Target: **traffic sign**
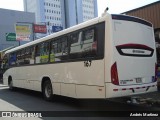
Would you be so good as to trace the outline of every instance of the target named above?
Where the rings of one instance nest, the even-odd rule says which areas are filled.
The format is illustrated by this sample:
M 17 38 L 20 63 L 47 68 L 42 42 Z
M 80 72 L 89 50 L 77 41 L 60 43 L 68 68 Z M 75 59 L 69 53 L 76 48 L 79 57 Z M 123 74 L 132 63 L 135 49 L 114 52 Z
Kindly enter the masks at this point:
M 61 26 L 52 26 L 52 30 L 53 32 L 57 32 L 63 30 L 63 27 Z
M 16 41 L 16 33 L 6 33 L 6 41 Z

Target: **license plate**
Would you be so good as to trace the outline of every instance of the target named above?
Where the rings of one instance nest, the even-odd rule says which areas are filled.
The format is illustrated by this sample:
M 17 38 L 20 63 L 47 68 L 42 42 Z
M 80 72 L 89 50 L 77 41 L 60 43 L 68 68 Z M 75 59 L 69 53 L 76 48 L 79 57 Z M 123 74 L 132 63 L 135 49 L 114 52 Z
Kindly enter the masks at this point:
M 136 83 L 142 83 L 142 78 L 134 78 L 136 79 Z

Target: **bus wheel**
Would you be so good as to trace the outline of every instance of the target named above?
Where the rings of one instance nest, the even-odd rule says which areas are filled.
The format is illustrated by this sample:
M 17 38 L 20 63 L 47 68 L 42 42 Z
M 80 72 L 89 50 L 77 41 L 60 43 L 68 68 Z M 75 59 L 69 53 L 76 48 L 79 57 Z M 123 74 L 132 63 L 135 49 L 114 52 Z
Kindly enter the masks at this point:
M 51 84 L 50 80 L 48 80 L 44 82 L 43 85 L 43 89 L 42 93 L 43 91 L 43 96 L 45 100 L 50 101 L 52 100 L 53 96 L 52 88 L 52 84 Z
M 13 83 L 13 81 L 11 77 L 10 76 L 8 82 L 9 90 L 14 90 Z

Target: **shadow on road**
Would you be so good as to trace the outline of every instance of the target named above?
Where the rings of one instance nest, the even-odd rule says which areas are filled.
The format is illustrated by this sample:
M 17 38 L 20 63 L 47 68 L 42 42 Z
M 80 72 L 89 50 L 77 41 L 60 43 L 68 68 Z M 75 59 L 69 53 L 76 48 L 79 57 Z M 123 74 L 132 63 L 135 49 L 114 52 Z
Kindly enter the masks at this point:
M 124 104 L 120 103 L 106 100 L 90 99 L 75 99 L 66 97 L 58 96 L 54 96 L 54 99 L 50 102 L 45 101 L 43 98 L 41 93 L 29 90 L 23 89 L 17 89 L 14 91 L 10 91 L 10 90 L 6 88 L 6 89 L 1 89 L 0 92 L 0 99 L 1 99 L 10 103 L 24 110 L 45 110 L 49 111 L 56 110 L 79 110 L 86 111 L 84 110 L 95 111 L 99 110 L 102 111 L 130 111 L 145 110 L 152 110 L 152 109 L 141 106 L 140 109 L 137 109 L 137 106 L 133 105 L 130 105 L 123 103 Z M 5 88 L 6 87 L 2 86 L 3 87 Z

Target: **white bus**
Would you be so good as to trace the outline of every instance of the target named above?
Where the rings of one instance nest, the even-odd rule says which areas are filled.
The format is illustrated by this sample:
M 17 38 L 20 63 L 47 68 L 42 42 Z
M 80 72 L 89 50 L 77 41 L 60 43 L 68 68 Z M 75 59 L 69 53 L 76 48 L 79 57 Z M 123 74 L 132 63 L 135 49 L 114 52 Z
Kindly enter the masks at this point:
M 51 100 L 54 95 L 68 96 L 74 98 L 97 98 L 102 99 L 113 98 L 138 94 L 153 92 L 157 90 L 156 65 L 156 54 L 153 28 L 152 24 L 139 18 L 123 15 L 112 15 L 105 13 L 102 17 L 96 18 L 75 26 L 34 41 L 9 50 L 5 54 L 5 62 L 6 60 L 5 68 L 6 70 L 3 76 L 4 84 L 9 86 L 10 90 L 16 87 L 28 89 L 42 92 L 46 100 Z

